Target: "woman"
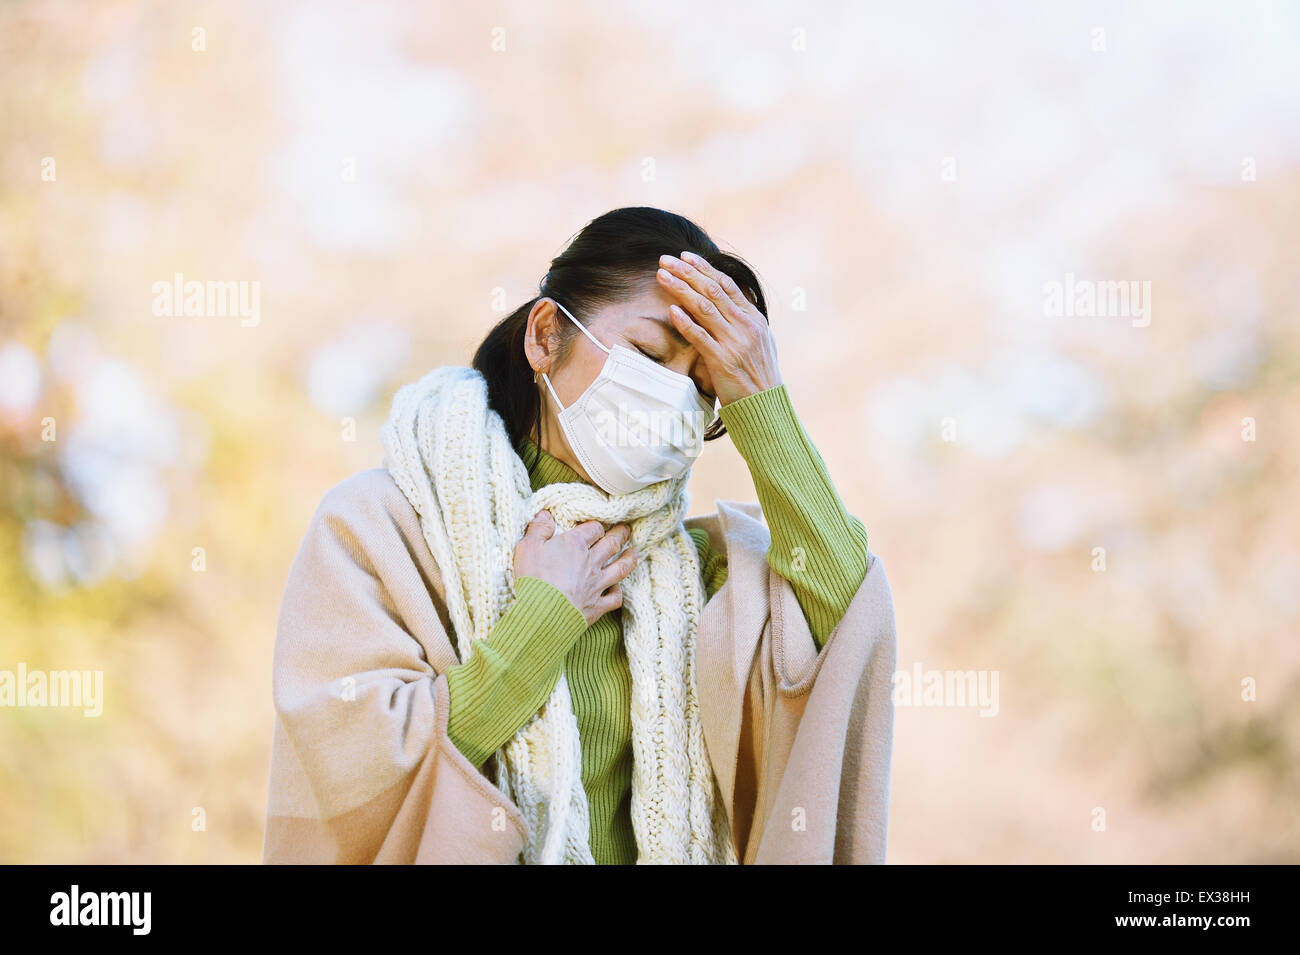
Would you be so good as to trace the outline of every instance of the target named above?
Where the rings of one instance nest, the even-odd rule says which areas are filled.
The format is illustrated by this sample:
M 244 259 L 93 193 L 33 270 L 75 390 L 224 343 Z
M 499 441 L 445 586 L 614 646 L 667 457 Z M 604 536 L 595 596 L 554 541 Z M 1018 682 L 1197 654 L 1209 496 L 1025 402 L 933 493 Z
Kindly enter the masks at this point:
M 442 367 L 398 391 L 383 435 L 386 465 L 352 477 L 327 492 L 291 569 L 279 620 L 274 663 L 275 730 L 264 862 L 697 863 L 884 862 L 896 644 L 890 588 L 860 521 L 847 513 L 782 384 L 762 291 L 753 272 L 683 216 L 640 206 L 613 211 L 590 222 L 553 263 L 534 298 L 493 327 L 468 368 Z M 719 501 L 715 514 L 687 519 L 686 481 L 702 443 L 728 433 L 751 469 L 761 507 Z

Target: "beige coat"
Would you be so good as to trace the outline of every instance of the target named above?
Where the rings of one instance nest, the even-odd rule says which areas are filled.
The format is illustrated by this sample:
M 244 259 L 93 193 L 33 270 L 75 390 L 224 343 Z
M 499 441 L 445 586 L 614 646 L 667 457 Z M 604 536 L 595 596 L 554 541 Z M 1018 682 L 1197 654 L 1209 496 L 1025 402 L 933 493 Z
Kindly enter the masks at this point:
M 289 573 L 274 648 L 273 693 L 276 708 L 263 862 L 267 863 L 516 863 L 528 833 L 525 818 L 493 784 L 495 757 L 479 771 L 448 738 L 448 667 L 456 663 L 440 572 L 421 533 L 418 516 L 383 468 L 345 479 L 324 496 Z M 892 683 L 897 651 L 891 591 L 882 564 L 873 554 L 863 583 L 819 654 L 790 583 L 770 569 L 764 558 L 771 539 L 758 505 L 719 501 L 716 513 L 685 521 L 706 529 L 715 548 L 726 548 L 729 577 L 702 613 L 697 651 L 702 718 L 708 749 L 742 863 L 884 863 L 886 849 L 893 720 Z

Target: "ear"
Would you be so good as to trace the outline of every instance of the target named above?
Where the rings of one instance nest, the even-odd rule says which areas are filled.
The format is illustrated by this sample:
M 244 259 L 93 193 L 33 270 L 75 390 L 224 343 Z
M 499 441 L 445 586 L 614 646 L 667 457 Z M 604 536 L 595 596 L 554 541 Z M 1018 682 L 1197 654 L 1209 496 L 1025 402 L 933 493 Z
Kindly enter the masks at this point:
M 551 374 L 558 340 L 559 311 L 552 300 L 543 298 L 535 303 L 528 316 L 524 339 L 525 356 L 535 373 Z

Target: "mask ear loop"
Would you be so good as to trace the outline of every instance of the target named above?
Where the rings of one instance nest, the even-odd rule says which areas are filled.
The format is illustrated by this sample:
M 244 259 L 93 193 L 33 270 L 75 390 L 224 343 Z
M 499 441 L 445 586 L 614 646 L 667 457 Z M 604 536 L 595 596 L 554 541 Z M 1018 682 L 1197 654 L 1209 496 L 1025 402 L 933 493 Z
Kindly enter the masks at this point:
M 546 373 L 541 373 L 541 377 L 549 391 L 553 399 L 562 412 L 566 410 L 556 394 Z M 537 378 L 535 374 L 535 382 Z
M 587 327 L 577 320 L 567 308 L 557 301 L 555 303 L 579 328 L 591 341 L 608 354 L 611 350 L 605 346 L 591 333 Z
M 611 350 L 605 347 L 582 323 L 577 320 L 567 308 L 553 298 L 552 300 L 578 327 L 593 343 L 603 351 L 610 355 Z M 566 410 L 556 394 L 546 373 L 541 373 L 542 378 L 546 385 L 553 399 L 562 412 Z M 535 373 L 535 383 L 538 377 Z

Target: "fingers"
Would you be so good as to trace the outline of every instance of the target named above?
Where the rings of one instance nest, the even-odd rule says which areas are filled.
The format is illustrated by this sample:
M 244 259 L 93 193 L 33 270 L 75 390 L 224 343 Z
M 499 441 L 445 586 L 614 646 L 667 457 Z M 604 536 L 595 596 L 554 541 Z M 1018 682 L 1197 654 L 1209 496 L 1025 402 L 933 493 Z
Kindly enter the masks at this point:
M 595 620 L 613 610 L 620 608 L 623 603 L 623 597 L 621 587 L 615 583 L 608 592 L 602 595 L 594 606 Z
M 541 540 L 548 540 L 555 534 L 556 525 L 553 517 L 548 510 L 541 510 L 527 526 L 524 537 L 533 536 Z
M 671 323 L 693 347 L 703 355 L 713 357 L 720 354 L 719 344 L 691 315 L 677 305 L 670 305 L 669 310 Z
M 739 316 L 745 316 L 757 311 L 755 302 L 750 299 L 732 277 L 711 265 L 707 260 L 693 252 L 684 251 L 681 258 L 689 266 L 684 277 L 696 289 L 710 298 L 729 319 Z M 703 286 L 692 278 L 692 268 L 697 276 L 703 276 Z
M 600 546 L 601 565 L 621 550 L 631 535 L 630 525 L 624 524 L 613 525 L 607 533 L 604 526 L 600 521 L 590 520 L 574 526 L 567 533 L 589 549 Z M 556 532 L 556 524 L 553 517 L 548 510 L 541 510 L 527 528 L 525 536 L 533 535 L 543 540 L 551 538 Z
M 689 251 L 683 251 L 681 259 L 718 284 L 729 300 L 743 312 L 757 304 L 749 298 L 731 276 L 710 264 L 705 258 Z
M 597 582 L 602 592 L 608 587 L 617 585 L 632 572 L 635 566 L 639 556 L 634 548 L 629 548 L 625 554 L 612 562 L 600 572 Z
M 733 299 L 721 283 L 702 269 L 709 268 L 710 273 L 717 274 L 702 258 L 697 258 L 694 263 L 665 254 L 660 260 L 662 267 L 658 274 L 659 282 L 680 299 L 682 305 L 698 318 L 700 324 L 717 339 L 724 336 L 730 324 L 744 320 L 748 310 Z
M 604 526 L 599 521 L 591 520 L 574 526 L 568 533 L 583 543 L 589 548 L 605 534 Z
M 729 324 L 728 319 L 720 312 L 718 307 L 697 291 L 681 277 L 661 268 L 657 273 L 657 278 L 661 286 L 673 295 L 696 322 L 714 339 L 721 339 L 725 337 Z
M 598 567 L 603 567 L 623 549 L 631 535 L 630 526 L 625 524 L 616 525 L 591 547 L 591 557 L 596 560 Z

